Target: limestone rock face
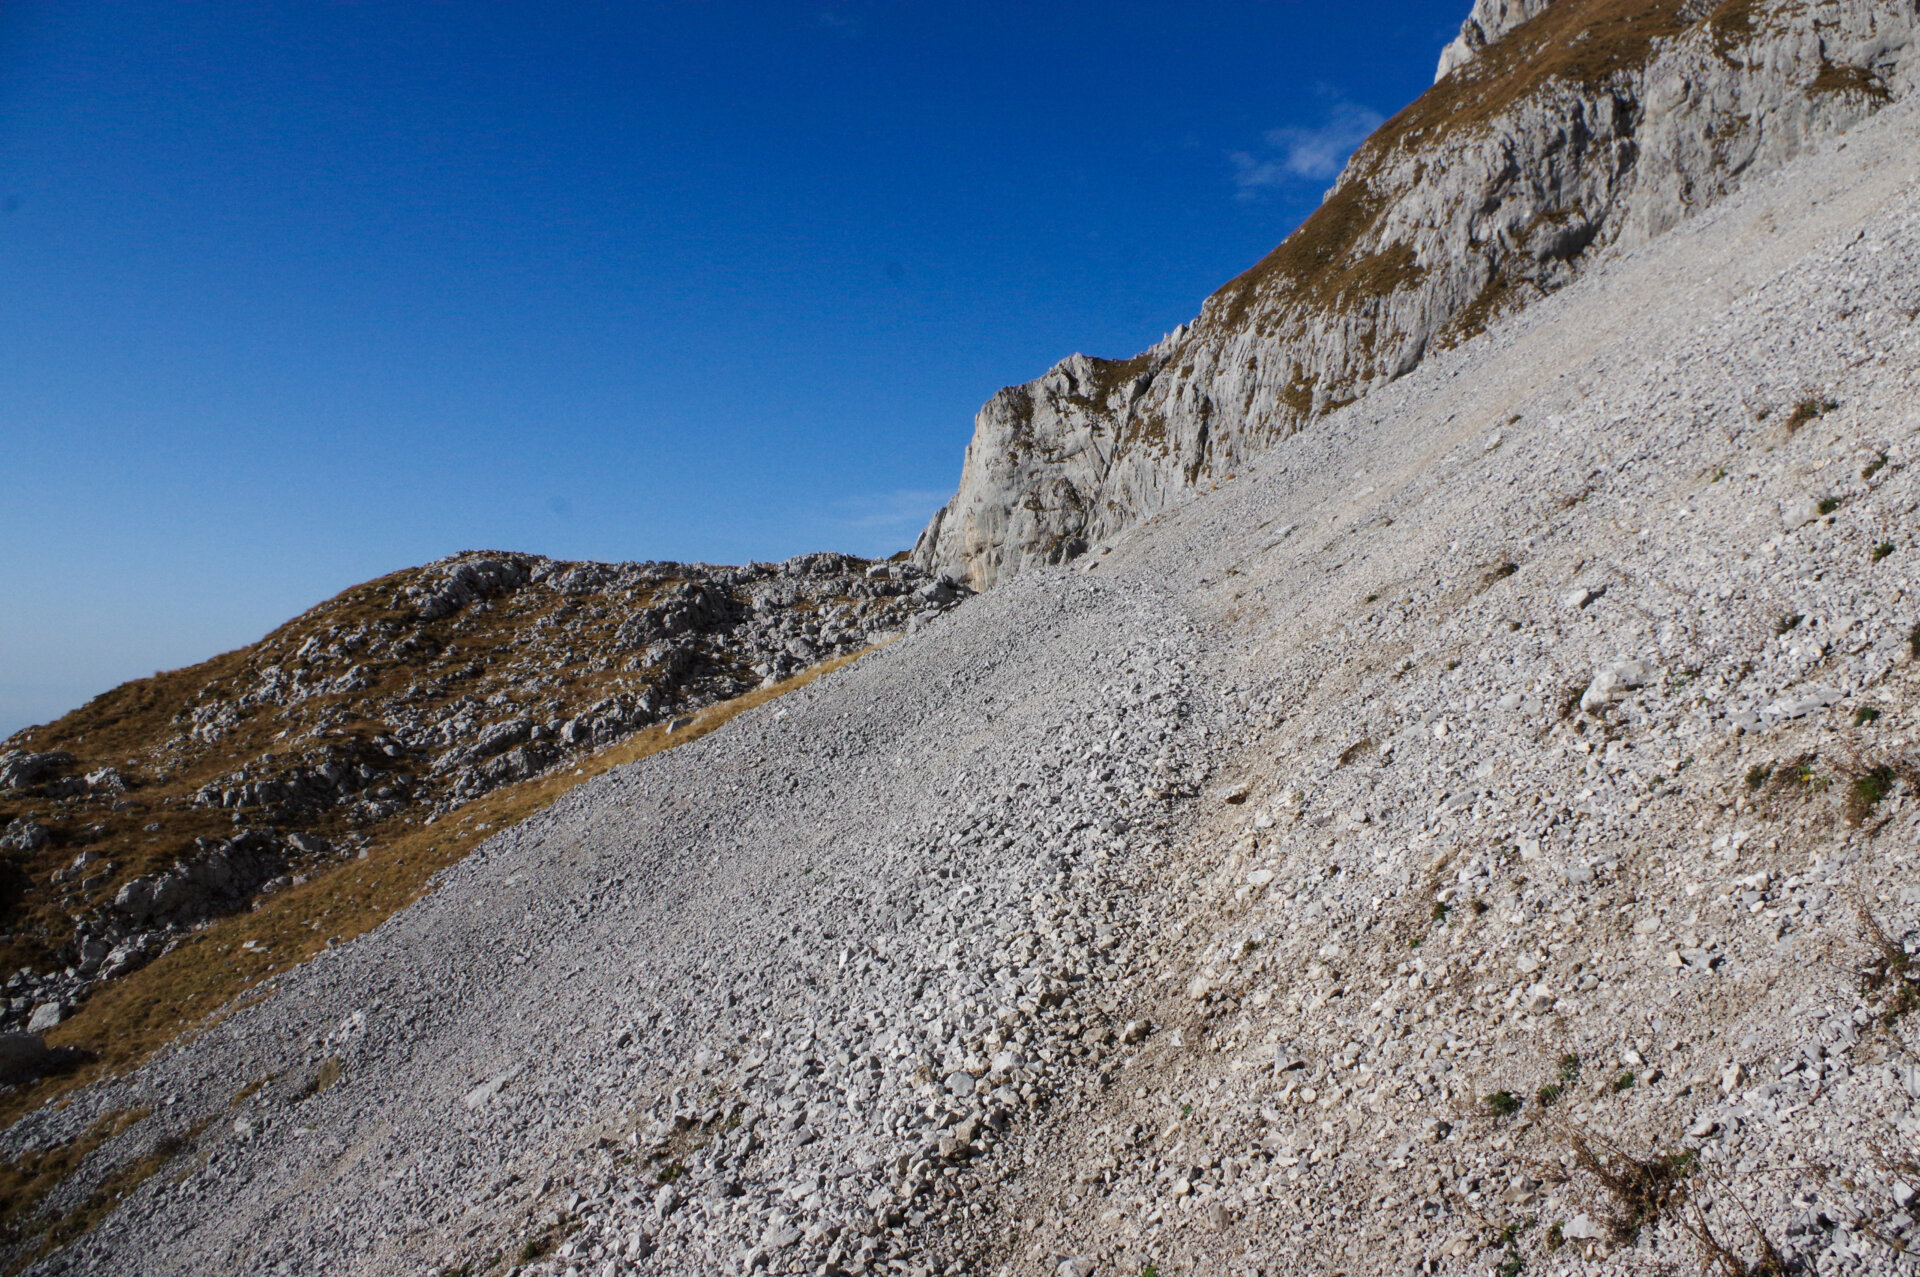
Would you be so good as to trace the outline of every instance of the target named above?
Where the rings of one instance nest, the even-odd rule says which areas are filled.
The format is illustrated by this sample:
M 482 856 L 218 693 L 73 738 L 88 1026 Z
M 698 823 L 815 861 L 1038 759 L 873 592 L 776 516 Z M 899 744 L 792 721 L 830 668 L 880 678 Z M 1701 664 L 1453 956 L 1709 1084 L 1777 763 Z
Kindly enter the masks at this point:
M 1614 252 L 1639 245 L 1914 89 L 1916 7 L 1912 0 L 1477 0 L 1448 74 L 1360 147 L 1318 211 L 1265 259 L 1211 296 L 1196 319 L 1130 360 L 1072 356 L 1035 381 L 998 392 L 979 413 L 957 493 L 918 538 L 915 561 L 983 589 L 1029 565 L 1064 561 L 1212 483 L 1308 421 L 1412 370 L 1432 347 L 1464 343 L 1497 317 L 1557 289 Z
M 1510 31 L 1544 11 L 1553 0 L 1475 0 L 1471 13 L 1463 24 L 1461 32 L 1442 52 L 1436 74 L 1436 82 L 1471 59 L 1488 45 L 1499 40 Z

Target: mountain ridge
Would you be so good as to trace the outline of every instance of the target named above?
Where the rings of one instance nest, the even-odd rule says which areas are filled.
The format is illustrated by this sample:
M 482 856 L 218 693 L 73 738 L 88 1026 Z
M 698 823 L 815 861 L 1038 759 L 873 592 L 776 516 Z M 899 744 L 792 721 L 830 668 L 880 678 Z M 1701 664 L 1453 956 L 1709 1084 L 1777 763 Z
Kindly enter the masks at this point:
M 956 495 L 930 522 L 914 546 L 915 561 L 983 589 L 1030 564 L 1064 562 L 1215 481 L 1304 423 L 1408 372 L 1430 348 L 1467 339 L 1496 314 L 1563 286 L 1591 262 L 1653 236 L 1914 88 L 1914 7 L 1903 0 L 1835 0 L 1812 6 L 1754 0 L 1573 0 L 1512 5 L 1478 3 L 1466 26 L 1480 44 L 1361 146 L 1316 212 L 1265 259 L 1215 291 L 1194 321 L 1127 361 L 1072 356 L 1035 381 L 998 392 L 979 413 Z

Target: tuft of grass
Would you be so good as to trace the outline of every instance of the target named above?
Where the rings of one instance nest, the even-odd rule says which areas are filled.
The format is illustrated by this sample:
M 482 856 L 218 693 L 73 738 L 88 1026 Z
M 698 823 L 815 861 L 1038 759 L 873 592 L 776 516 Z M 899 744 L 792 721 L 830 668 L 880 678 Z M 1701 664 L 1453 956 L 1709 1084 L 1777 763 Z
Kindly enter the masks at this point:
M 1871 562 L 1878 563 L 1889 557 L 1895 552 L 1896 546 L 1891 542 L 1882 542 L 1874 548 L 1871 554 Z
M 1836 511 L 1841 503 L 1837 497 L 1829 496 L 1821 499 L 1818 505 L 1820 515 L 1828 515 Z
M 1849 787 L 1845 812 L 1848 823 L 1855 826 L 1862 824 L 1892 791 L 1896 775 L 1892 767 L 1883 765 L 1855 777 Z
M 1743 781 L 1750 792 L 1759 791 L 1771 777 L 1773 769 L 1771 764 L 1754 764 L 1747 772 Z
M 1879 720 L 1882 712 L 1872 707 L 1864 706 L 1855 711 L 1853 718 L 1854 725 L 1859 726 L 1867 725 Z
M 1519 1111 L 1522 1105 L 1520 1100 L 1509 1091 L 1501 1090 L 1486 1096 L 1484 1102 L 1488 1110 L 1496 1117 L 1508 1117 Z
M 1373 593 L 1366 596 L 1365 601 L 1366 603 L 1371 604 L 1377 601 L 1380 597 L 1378 593 Z
M 1863 481 L 1870 480 L 1887 465 L 1887 457 L 1883 454 L 1877 454 L 1875 458 L 1864 467 L 1860 476 Z
M 1775 632 L 1777 636 L 1786 634 L 1797 628 L 1804 619 L 1804 615 L 1788 613 L 1781 616 L 1776 622 Z
M 1556 1081 L 1542 1086 L 1536 1093 L 1536 1099 L 1543 1108 L 1550 1107 L 1566 1094 L 1578 1080 L 1581 1072 L 1581 1059 L 1577 1052 L 1567 1052 L 1562 1055 L 1557 1063 Z
M 339 1057 L 330 1057 L 320 1065 L 314 1074 L 301 1089 L 297 1099 L 302 1100 L 323 1092 L 340 1080 L 344 1073 L 344 1066 Z
M 1635 1074 L 1630 1071 L 1624 1071 L 1611 1084 L 1610 1088 L 1613 1093 L 1621 1093 L 1633 1088 L 1636 1082 Z
M 1909 634 L 1909 644 L 1911 656 L 1920 660 L 1920 623 L 1916 623 Z
M 1547 1230 L 1545 1236 L 1545 1244 L 1549 1253 L 1554 1253 L 1563 1247 L 1565 1242 L 1562 1222 L 1554 1222 Z
M 1795 405 L 1786 422 L 1786 428 L 1789 434 L 1795 433 L 1803 426 L 1838 408 L 1838 402 L 1828 398 L 1816 397 L 1808 397 L 1801 400 Z

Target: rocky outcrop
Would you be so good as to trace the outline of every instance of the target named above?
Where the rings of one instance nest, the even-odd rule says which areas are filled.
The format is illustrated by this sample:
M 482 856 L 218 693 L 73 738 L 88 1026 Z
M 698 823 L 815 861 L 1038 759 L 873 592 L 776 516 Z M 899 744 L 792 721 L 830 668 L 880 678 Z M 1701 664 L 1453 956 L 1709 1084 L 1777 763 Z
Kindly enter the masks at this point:
M 1213 294 L 1194 321 L 1127 361 L 1072 356 L 1035 381 L 1001 391 L 980 411 L 956 496 L 926 527 L 913 559 L 983 589 L 1031 564 L 1065 561 L 1203 487 L 1229 479 L 1247 459 L 1317 417 L 1407 373 L 1433 348 L 1467 341 L 1499 315 L 1563 286 L 1607 254 L 1642 243 L 1913 89 L 1916 10 L 1911 0 L 1478 0 L 1440 81 L 1361 146 L 1319 210 L 1264 260 Z
M 0 756 L 0 969 L 15 972 L 0 1003 L 0 1032 L 82 1004 L 101 983 L 144 966 L 211 919 L 240 911 L 510 784 L 540 775 L 632 735 L 886 639 L 954 605 L 966 591 L 908 562 L 877 562 L 829 553 L 734 568 L 674 563 L 575 563 L 522 554 L 473 551 L 350 589 L 251 646 L 198 667 L 124 685 L 58 723 L 19 734 Z
M 1543 12 L 1554 0 L 1476 0 L 1458 36 L 1443 49 L 1436 74 L 1436 82 L 1468 62 L 1487 46 L 1498 41 L 1509 32 Z

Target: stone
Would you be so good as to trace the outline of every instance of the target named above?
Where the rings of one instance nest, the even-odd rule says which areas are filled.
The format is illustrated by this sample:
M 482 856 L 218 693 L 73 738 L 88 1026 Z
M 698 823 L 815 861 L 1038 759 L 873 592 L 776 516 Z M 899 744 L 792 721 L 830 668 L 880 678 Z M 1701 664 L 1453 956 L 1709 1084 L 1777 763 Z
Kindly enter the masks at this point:
M 1589 712 L 1606 707 L 1624 698 L 1629 691 L 1645 686 L 1655 677 L 1655 669 L 1650 663 L 1636 659 L 1625 659 L 1600 667 L 1582 696 L 1580 703 L 1582 709 Z
M 0 1084 L 18 1084 L 30 1081 L 44 1074 L 52 1063 L 52 1054 L 39 1034 L 7 1032 L 0 1034 Z
M 47 1002 L 35 1006 L 27 1022 L 26 1030 L 29 1035 L 42 1034 L 61 1024 L 63 1016 L 63 1006 L 57 1002 Z
M 1802 497 L 1783 505 L 1780 512 L 1780 521 L 1783 531 L 1790 532 L 1818 520 L 1822 516 L 1819 499 L 1812 497 Z

